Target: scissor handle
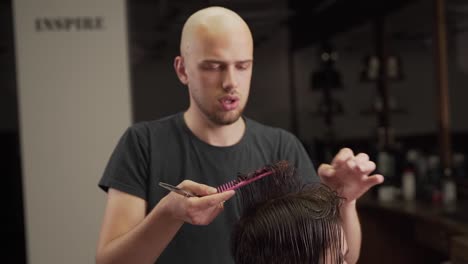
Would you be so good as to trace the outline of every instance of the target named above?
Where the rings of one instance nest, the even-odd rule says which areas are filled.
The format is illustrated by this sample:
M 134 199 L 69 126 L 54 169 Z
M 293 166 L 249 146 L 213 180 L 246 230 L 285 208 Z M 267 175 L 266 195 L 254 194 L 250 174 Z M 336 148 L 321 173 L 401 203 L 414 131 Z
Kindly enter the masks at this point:
M 184 190 L 183 189 L 166 183 L 160 182 L 159 181 L 159 186 L 160 186 L 170 191 L 177 193 L 186 197 L 200 197 L 192 193 L 188 191 Z

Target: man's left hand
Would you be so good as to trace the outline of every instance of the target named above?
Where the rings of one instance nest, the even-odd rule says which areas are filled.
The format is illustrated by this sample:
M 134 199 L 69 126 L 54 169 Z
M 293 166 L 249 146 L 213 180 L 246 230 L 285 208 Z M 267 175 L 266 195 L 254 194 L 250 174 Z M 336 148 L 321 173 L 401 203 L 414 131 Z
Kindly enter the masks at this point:
M 382 183 L 384 180 L 383 176 L 379 174 L 369 175 L 374 171 L 376 167 L 375 163 L 369 160 L 369 156 L 364 153 L 354 154 L 352 150 L 348 148 L 342 148 L 334 158 L 331 164 L 321 164 L 318 170 L 318 174 L 322 181 L 331 188 L 338 192 L 341 197 L 346 198 L 346 202 L 352 202 L 356 200 L 369 190 L 372 186 Z

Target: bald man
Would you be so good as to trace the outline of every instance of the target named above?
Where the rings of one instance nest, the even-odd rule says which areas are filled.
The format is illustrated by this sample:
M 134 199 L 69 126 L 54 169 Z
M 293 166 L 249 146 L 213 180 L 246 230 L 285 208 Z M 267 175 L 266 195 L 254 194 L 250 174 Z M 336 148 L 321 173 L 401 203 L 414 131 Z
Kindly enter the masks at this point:
M 242 115 L 249 93 L 253 62 L 253 41 L 248 25 L 235 13 L 222 7 L 210 7 L 196 12 L 188 19 L 183 27 L 179 55 L 174 59 L 174 67 L 180 81 L 188 87 L 190 102 L 187 110 L 159 120 L 139 123 L 129 127 L 120 140 L 111 157 L 99 185 L 104 190 L 108 192 L 107 203 L 97 249 L 96 263 L 233 263 L 229 248 L 229 238 L 232 226 L 239 216 L 237 201 L 232 198 L 234 191 L 217 194 L 215 187 L 235 178 L 237 172 L 248 172 L 280 160 L 287 160 L 296 167 L 299 175 L 307 182 L 320 181 L 302 145 L 295 136 L 284 130 L 263 125 Z M 342 149 L 330 164 L 322 164 L 319 168 L 320 179 L 346 199 L 340 209 L 346 238 L 349 244 L 348 263 L 355 263 L 358 258 L 361 240 L 360 229 L 355 206 L 356 200 L 372 186 L 383 181 L 382 175 L 368 175 L 375 169 L 375 165 L 366 154 L 355 154 L 349 149 Z M 187 198 L 175 193 L 169 193 L 158 186 L 159 181 L 176 185 L 200 196 Z

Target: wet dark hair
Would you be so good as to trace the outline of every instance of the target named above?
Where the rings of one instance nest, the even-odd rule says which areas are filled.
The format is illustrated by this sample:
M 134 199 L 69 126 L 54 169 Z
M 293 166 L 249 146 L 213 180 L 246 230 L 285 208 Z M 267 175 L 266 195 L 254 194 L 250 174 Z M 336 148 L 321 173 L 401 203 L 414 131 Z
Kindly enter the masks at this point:
M 281 169 L 274 174 L 240 189 L 237 194 L 239 200 L 241 216 L 235 225 L 231 235 L 231 251 L 236 264 L 324 264 L 327 257 L 333 263 L 343 263 L 341 226 L 339 212 L 339 208 L 342 199 L 326 185 L 319 183 L 315 184 L 303 185 L 292 166 L 283 164 Z

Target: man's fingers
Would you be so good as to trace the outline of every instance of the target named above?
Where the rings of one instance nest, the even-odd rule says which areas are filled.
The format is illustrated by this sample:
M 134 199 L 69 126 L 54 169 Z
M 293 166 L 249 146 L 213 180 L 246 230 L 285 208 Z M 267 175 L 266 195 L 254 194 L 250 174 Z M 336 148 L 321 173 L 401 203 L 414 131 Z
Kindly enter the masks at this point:
M 369 189 L 378 184 L 379 184 L 383 183 L 384 179 L 384 177 L 382 175 L 378 174 L 374 174 L 374 175 L 368 177 L 365 182 L 368 189 Z
M 347 167 L 352 170 L 358 170 L 360 169 L 357 163 L 354 159 L 348 159 L 346 162 Z
M 215 217 L 216 219 L 216 216 L 220 214 L 224 209 L 224 207 L 218 205 L 217 207 L 213 207 L 213 209 L 210 213 L 206 220 L 204 220 L 208 223 L 212 222 Z
M 321 164 L 318 169 L 318 173 L 320 177 L 330 177 L 334 175 L 335 171 L 333 167 L 334 166 L 332 166 L 328 164 Z
M 347 168 L 355 171 L 359 173 L 366 174 L 366 175 L 370 173 L 376 169 L 376 166 L 374 162 L 370 161 L 359 161 L 356 159 L 351 159 L 346 162 Z
M 359 164 L 359 168 L 361 172 L 365 174 L 369 174 L 370 173 L 376 169 L 376 165 L 375 163 L 371 161 L 368 161 L 361 164 Z
M 221 192 L 223 193 L 209 195 L 207 196 L 201 197 L 193 201 L 194 205 L 195 206 L 199 208 L 207 208 L 217 206 L 221 203 L 222 203 L 230 199 L 235 193 L 235 191 L 231 190 L 232 191 Z
M 354 154 L 352 150 L 348 148 L 342 148 L 334 158 L 332 162 L 332 165 L 335 166 L 342 164 L 348 160 L 354 157 Z
M 361 153 L 357 154 L 355 158 L 357 162 L 362 162 L 369 161 L 369 156 L 365 153 Z
M 354 159 L 357 165 L 355 169 L 360 172 L 366 174 L 368 174 L 375 170 L 376 166 L 375 163 L 369 160 L 369 156 L 367 154 L 363 153 L 359 153 Z
M 200 196 L 204 196 L 214 194 L 217 192 L 216 188 L 207 185 L 194 182 L 190 180 L 184 180 L 184 181 L 180 183 L 178 187 L 182 188 Z

